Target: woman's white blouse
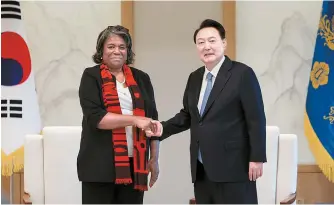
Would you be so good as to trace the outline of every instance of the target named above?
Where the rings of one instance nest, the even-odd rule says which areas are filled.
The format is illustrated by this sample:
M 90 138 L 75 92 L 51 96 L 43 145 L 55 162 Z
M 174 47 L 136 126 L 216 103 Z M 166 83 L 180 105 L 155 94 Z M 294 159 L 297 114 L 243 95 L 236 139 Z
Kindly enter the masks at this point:
M 116 80 L 116 88 L 118 93 L 120 104 L 121 110 L 123 115 L 133 115 L 133 109 L 132 98 L 128 87 L 124 88 L 123 83 L 121 83 Z M 126 128 L 125 126 L 128 149 L 128 154 L 131 158 L 133 155 L 133 127 L 131 126 L 127 126 Z

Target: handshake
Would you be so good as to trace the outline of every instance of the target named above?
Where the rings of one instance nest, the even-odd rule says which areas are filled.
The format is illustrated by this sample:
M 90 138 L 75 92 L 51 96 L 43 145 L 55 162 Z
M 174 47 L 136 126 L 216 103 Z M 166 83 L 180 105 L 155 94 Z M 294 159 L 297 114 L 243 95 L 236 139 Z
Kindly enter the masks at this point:
M 150 119 L 152 118 L 140 117 L 136 117 L 135 122 L 135 126 L 145 131 L 147 137 L 156 136 L 156 137 L 160 137 L 162 134 L 162 125 L 159 121 L 155 120 Z

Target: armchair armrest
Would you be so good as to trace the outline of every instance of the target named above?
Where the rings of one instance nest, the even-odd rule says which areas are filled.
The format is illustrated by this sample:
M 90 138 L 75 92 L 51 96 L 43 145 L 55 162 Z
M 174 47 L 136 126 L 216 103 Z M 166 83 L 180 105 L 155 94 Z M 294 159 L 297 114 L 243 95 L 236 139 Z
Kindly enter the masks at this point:
M 25 192 L 24 191 L 23 199 L 23 203 L 26 204 L 32 204 L 31 197 L 30 199 L 30 194 Z
M 291 194 L 281 201 L 280 200 L 280 204 L 291 204 L 295 202 L 296 198 L 296 193 L 292 193 L 294 194 Z

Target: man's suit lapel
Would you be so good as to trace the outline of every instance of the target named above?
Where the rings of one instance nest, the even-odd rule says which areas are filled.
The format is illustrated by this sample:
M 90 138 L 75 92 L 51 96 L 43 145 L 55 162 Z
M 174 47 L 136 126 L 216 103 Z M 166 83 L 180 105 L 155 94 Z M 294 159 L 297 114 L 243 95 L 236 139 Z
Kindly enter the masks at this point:
M 230 78 L 231 77 L 231 73 L 230 70 L 232 67 L 232 61 L 226 56 L 225 55 L 225 59 L 218 73 L 213 86 L 212 90 L 210 94 L 204 111 L 202 117 L 203 118 L 206 114 L 212 105 L 215 100 L 223 89 L 224 89 L 226 84 Z

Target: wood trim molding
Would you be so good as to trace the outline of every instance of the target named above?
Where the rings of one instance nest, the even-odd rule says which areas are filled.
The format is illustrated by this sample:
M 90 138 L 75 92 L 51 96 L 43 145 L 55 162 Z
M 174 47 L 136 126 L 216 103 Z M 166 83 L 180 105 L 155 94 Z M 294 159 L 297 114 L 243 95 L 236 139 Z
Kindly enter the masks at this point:
M 329 204 L 334 202 L 334 184 L 329 181 L 322 172 L 319 167 L 315 164 L 298 164 L 297 198 L 297 203 L 304 204 L 314 204 L 329 203 Z
M 320 169 L 317 165 L 311 164 L 299 164 L 298 167 L 298 173 L 322 173 Z
M 228 55 L 232 60 L 236 60 L 236 2 L 237 1 L 234 0 L 230 1 L 222 1 L 222 19 L 223 25 L 226 31 L 227 46 L 226 55 Z
M 134 2 L 132 1 L 128 1 L 122 0 L 121 3 L 121 25 L 129 29 L 130 34 L 133 41 L 134 35 Z

